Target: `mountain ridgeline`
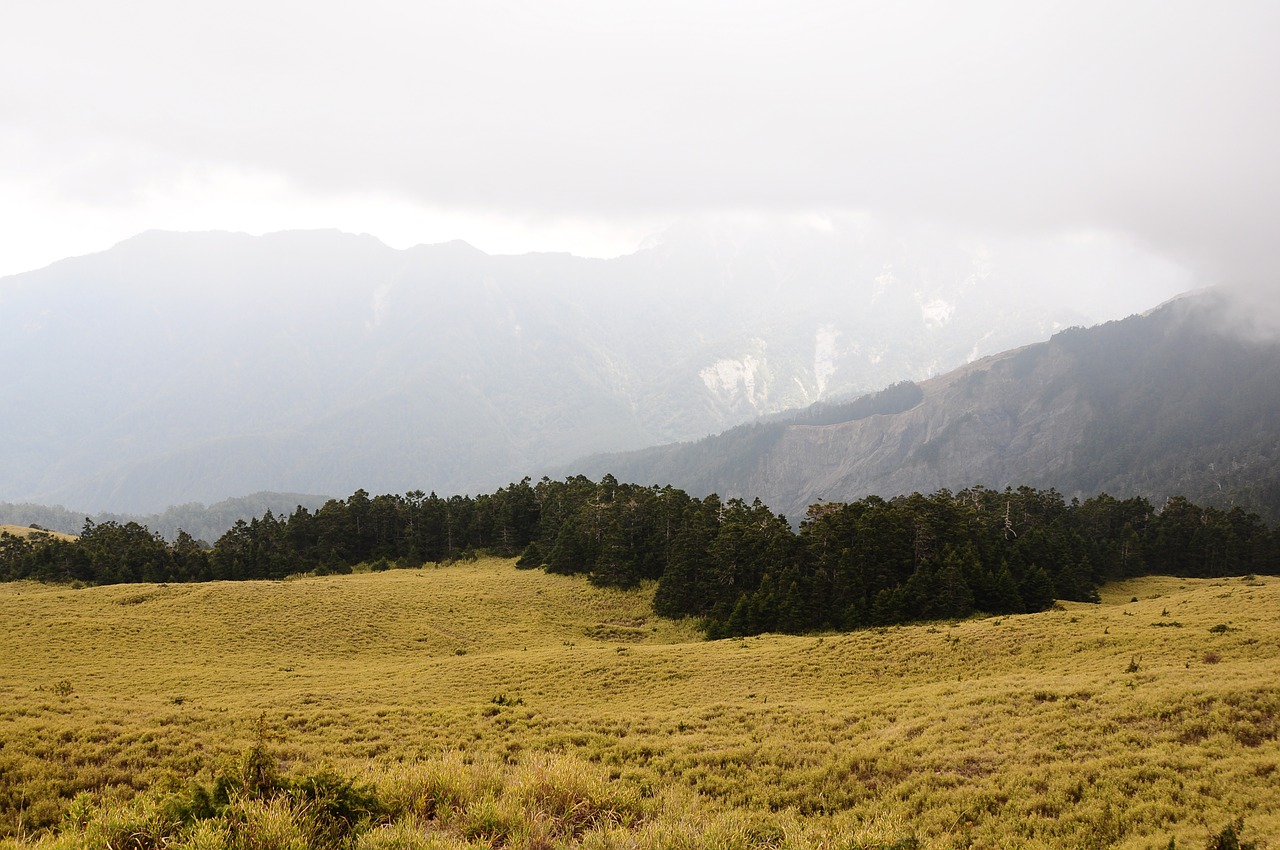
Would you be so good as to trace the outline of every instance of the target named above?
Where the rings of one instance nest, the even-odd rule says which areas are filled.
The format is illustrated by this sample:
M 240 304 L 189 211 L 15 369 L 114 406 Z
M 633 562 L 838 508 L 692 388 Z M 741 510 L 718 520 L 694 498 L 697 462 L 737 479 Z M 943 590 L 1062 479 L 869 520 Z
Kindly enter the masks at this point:
M 1280 344 L 1233 333 L 1226 304 L 1216 295 L 1206 294 L 1176 300 L 1151 313 L 1093 327 L 1068 329 L 1041 343 L 989 357 L 910 387 L 897 387 L 866 400 L 873 415 L 861 415 L 860 408 L 826 407 L 822 413 L 742 427 L 700 441 L 588 458 L 559 472 L 597 477 L 608 472 L 630 481 L 671 484 L 695 492 L 716 492 L 729 497 L 757 497 L 788 516 L 800 516 L 813 502 L 857 500 L 866 496 L 964 488 L 977 483 L 996 489 L 1023 485 L 1061 490 L 1069 499 L 1104 492 L 1121 497 L 1140 496 L 1158 505 L 1176 495 L 1225 510 L 1239 505 L 1271 522 L 1280 521 Z M 887 398 L 903 402 L 872 410 Z
M 237 524 L 208 551 L 183 532 L 171 545 L 136 523 L 87 523 L 78 539 L 0 534 L 0 578 L 97 583 L 277 579 L 303 572 L 348 572 L 360 564 L 379 569 L 465 559 L 482 550 L 519 558 L 517 566 L 586 576 L 596 584 L 625 587 L 656 580 L 654 611 L 665 616 L 701 618 L 709 637 L 835 629 L 1043 610 L 1057 599 L 1092 601 L 1101 582 L 1156 572 L 1192 577 L 1280 571 L 1280 535 L 1243 509 L 1202 508 L 1182 498 L 1171 500 L 1157 512 L 1144 498 L 1116 499 L 1105 495 L 1068 503 L 1055 490 L 976 488 L 812 506 L 798 531 L 758 501 L 692 497 L 677 488 L 625 484 L 608 475 L 597 483 L 583 477 L 530 484 L 528 479 L 476 498 L 413 493 L 372 497 L 362 491 L 312 511 L 300 507 L 286 519 L 266 514 Z
M 330 232 L 288 232 L 259 237 L 228 233 L 145 233 L 99 254 L 65 260 L 44 269 L 0 279 L 0 356 L 12 367 L 0 373 L 0 501 L 71 505 L 88 513 L 151 514 L 174 504 L 207 503 L 258 491 L 343 494 L 360 487 L 396 493 L 423 486 L 442 492 L 483 492 L 532 472 L 540 475 L 581 456 L 703 437 L 764 415 L 933 375 L 979 356 L 1048 337 L 1054 328 L 1118 316 L 1111 298 L 1043 298 L 1048 278 L 1074 268 L 1082 279 L 1102 280 L 1118 258 L 1094 245 L 1060 245 L 1051 268 L 1025 262 L 1026 246 L 973 246 L 946 234 L 905 234 L 868 221 L 826 229 L 733 233 L 673 232 L 635 254 L 602 261 L 552 253 L 494 257 L 459 242 L 394 250 L 369 237 Z M 1179 291 L 1182 279 L 1154 270 L 1168 293 Z

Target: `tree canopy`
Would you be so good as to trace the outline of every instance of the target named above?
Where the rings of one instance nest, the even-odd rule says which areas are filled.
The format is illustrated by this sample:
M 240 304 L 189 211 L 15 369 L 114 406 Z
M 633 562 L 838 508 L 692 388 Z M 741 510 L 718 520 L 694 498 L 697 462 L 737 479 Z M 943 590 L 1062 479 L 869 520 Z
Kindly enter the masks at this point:
M 970 489 L 812 505 L 797 530 L 757 500 L 694 498 L 680 489 L 574 477 L 562 481 L 525 479 L 487 495 L 441 497 L 419 491 L 370 497 L 364 489 L 312 511 L 300 506 L 287 517 L 267 513 L 227 530 L 211 547 L 182 532 L 171 545 L 136 522 L 86 522 L 78 540 L 0 535 L 0 578 L 89 583 L 278 579 L 292 574 L 346 572 L 361 564 L 377 569 L 453 561 L 482 551 L 517 559 L 517 566 L 585 576 L 599 585 L 629 587 L 656 581 L 654 608 L 661 616 L 701 618 L 709 637 L 854 628 L 924 620 L 1044 610 L 1057 599 L 1094 601 L 1101 582 L 1151 573 L 1212 577 L 1249 572 L 1274 573 L 1280 565 L 1280 536 L 1242 508 L 1202 508 L 1183 498 L 1172 498 L 1158 510 L 1143 498 L 1117 499 L 1107 495 L 1067 502 L 1054 489 Z

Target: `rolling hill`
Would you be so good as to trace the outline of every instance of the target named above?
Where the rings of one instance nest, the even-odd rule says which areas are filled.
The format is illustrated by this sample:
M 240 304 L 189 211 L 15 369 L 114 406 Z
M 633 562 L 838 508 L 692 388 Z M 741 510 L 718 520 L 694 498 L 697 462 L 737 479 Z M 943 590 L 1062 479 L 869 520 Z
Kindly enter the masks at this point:
M 8 524 L 0 524 L 0 534 L 8 534 L 17 537 L 28 537 L 34 534 L 38 534 L 47 533 L 59 538 L 66 540 L 74 539 L 74 535 L 58 531 L 47 531 L 42 528 L 37 529 L 27 526 L 23 526 Z

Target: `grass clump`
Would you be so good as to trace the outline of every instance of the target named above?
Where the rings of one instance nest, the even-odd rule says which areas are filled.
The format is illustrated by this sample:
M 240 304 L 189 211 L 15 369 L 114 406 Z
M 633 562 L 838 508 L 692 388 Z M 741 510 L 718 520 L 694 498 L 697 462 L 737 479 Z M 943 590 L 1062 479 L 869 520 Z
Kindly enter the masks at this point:
M 125 802 L 107 798 L 95 804 L 89 794 L 80 794 L 69 807 L 61 828 L 39 846 L 50 848 L 90 848 L 144 850 L 155 848 L 293 848 L 299 849 L 348 847 L 353 837 L 384 818 L 387 810 L 372 788 L 328 769 L 293 777 L 281 775 L 275 756 L 266 749 L 265 718 L 259 720 L 259 739 L 236 764 L 218 774 L 209 786 L 193 781 L 179 790 L 144 792 Z

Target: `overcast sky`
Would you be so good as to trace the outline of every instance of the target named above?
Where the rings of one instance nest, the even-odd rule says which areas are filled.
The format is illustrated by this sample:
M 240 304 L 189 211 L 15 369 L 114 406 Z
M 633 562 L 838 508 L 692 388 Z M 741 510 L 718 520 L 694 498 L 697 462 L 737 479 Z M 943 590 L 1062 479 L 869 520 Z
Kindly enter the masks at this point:
M 63 256 L 99 250 L 146 228 L 265 231 L 314 226 L 370 233 L 397 247 L 462 238 L 487 251 L 564 250 L 595 256 L 629 252 L 647 234 L 680 217 L 718 211 L 887 213 L 1000 232 L 1106 232 L 1127 235 L 1194 269 L 1204 282 L 1235 279 L 1270 285 L 1280 246 L 1280 2 L 1100 2 L 666 2 L 355 2 L 5 0 L 0 18 L 0 276 L 40 266 Z

